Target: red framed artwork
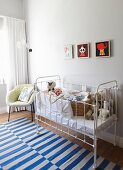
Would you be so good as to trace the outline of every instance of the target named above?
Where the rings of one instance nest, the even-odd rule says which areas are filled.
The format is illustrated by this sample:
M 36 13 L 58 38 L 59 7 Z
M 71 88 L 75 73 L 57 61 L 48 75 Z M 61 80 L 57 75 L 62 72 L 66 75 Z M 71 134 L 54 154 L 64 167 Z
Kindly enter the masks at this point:
M 78 58 L 89 58 L 89 43 L 85 43 L 87 44 L 81 44 L 77 45 L 77 54 Z
M 107 41 L 103 41 L 97 42 L 95 43 L 96 49 L 96 57 L 101 57 L 105 58 L 110 57 L 111 50 L 110 52 L 111 48 L 110 50 L 110 41 L 109 40 Z

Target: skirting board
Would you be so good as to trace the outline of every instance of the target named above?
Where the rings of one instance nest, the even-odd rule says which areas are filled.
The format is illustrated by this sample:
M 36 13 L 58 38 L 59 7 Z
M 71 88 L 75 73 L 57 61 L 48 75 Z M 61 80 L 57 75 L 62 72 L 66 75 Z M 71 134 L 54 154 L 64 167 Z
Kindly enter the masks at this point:
M 0 107 L 0 114 L 7 112 L 7 107 Z
M 103 131 L 99 137 L 100 138 L 103 140 L 108 142 L 114 144 L 113 141 L 114 143 L 114 135 L 110 133 L 104 131 L 104 133 Z M 123 148 L 123 137 L 117 136 L 116 137 L 116 145 L 122 148 Z

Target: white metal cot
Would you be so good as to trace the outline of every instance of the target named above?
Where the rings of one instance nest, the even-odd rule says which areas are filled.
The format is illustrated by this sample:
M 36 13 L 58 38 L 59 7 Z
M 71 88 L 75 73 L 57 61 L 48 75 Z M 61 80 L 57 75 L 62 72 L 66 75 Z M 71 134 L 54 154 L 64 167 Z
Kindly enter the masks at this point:
M 114 124 L 114 145 L 116 145 L 116 136 L 117 114 L 117 93 L 118 85 L 116 80 L 111 81 L 104 83 L 98 85 L 97 88 L 79 83 L 63 82 L 58 74 L 53 76 L 46 76 L 37 78 L 35 84 L 35 94 L 36 92 L 35 103 L 36 108 L 35 111 L 35 119 L 37 123 L 37 133 L 39 133 L 38 128 L 38 122 L 40 121 L 50 126 L 75 138 L 80 140 L 85 143 L 93 147 L 94 151 L 94 168 L 96 168 L 97 143 L 97 139 L 99 138 L 100 131 L 108 128 Z M 57 96 L 53 91 L 48 92 L 47 85 L 49 81 L 55 82 L 56 88 L 61 88 L 62 93 Z M 94 141 L 91 144 L 86 138 L 86 136 L 90 137 Z M 83 138 L 78 137 L 77 133 L 83 134 Z M 58 125 L 63 125 L 61 126 L 53 126 L 53 121 Z M 75 131 L 74 135 L 70 131 L 71 129 Z M 63 127 L 64 125 L 67 129 L 67 132 Z M 46 121 L 47 118 L 50 121 Z

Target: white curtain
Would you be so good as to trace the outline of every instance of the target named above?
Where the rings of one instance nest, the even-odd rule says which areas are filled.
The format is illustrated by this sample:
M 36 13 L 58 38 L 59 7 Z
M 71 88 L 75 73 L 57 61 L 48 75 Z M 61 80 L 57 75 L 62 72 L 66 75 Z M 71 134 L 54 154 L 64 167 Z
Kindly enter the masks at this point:
M 26 83 L 28 83 L 28 70 L 27 66 L 28 66 L 27 56 L 26 41 L 25 26 L 25 22 L 23 20 L 19 20 L 12 18 L 7 18 L 7 27 L 8 31 L 9 49 L 9 70 L 8 89 L 12 89 L 16 85 Z
M 9 52 L 8 39 L 8 34 L 6 22 L 6 18 L 4 17 L 0 17 L 0 83 L 4 83 L 5 80 L 5 83 L 8 78 L 9 67 L 8 67 L 9 65 L 8 60 L 9 56 Z

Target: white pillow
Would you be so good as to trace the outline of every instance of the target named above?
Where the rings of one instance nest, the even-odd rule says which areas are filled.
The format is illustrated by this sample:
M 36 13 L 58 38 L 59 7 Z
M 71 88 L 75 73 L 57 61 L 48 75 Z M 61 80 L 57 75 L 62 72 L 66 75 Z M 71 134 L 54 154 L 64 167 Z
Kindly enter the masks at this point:
M 30 98 L 33 91 L 33 87 L 24 87 L 21 92 L 18 98 L 18 100 L 24 102 L 28 102 Z

